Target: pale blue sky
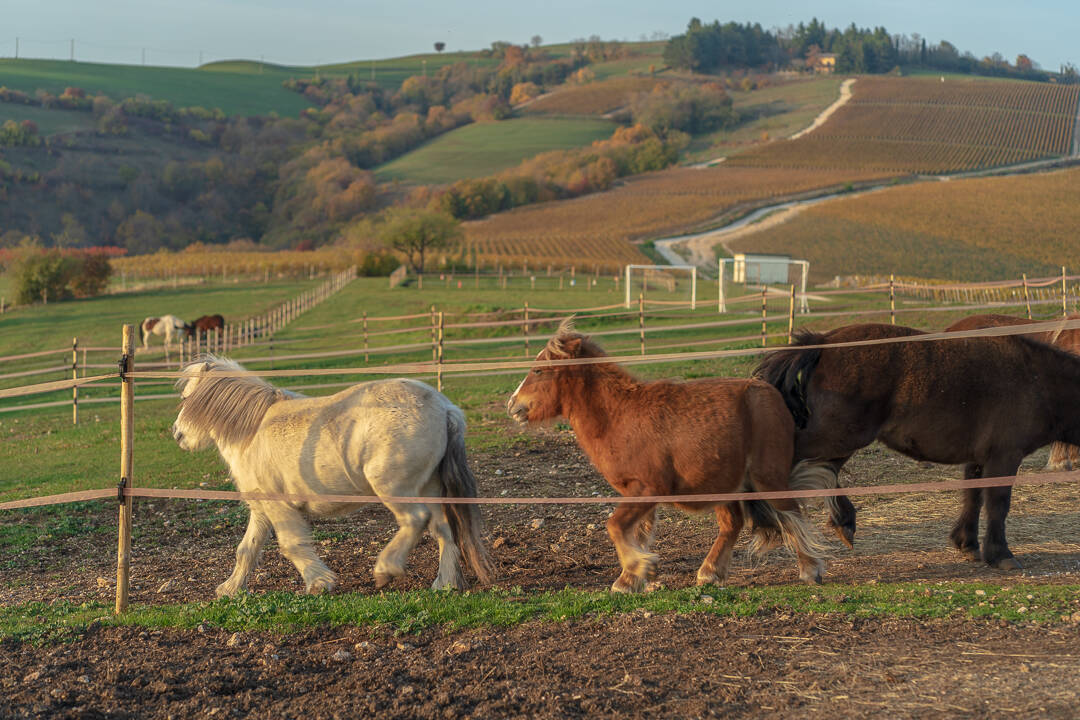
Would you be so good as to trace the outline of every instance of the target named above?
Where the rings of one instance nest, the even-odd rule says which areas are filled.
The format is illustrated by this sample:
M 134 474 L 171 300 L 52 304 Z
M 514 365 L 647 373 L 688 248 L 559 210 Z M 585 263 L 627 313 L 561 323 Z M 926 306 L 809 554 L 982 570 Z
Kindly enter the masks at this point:
M 669 0 L 665 2 L 630 0 L 547 0 L 543 2 L 400 0 L 377 3 L 339 0 L 189 0 L 180 3 L 161 0 L 9 0 L 3 4 L 0 56 L 13 56 L 16 36 L 20 37 L 20 56 L 67 58 L 70 38 L 74 38 L 76 60 L 139 63 L 145 46 L 148 64 L 192 66 L 198 63 L 201 51 L 205 60 L 240 57 L 290 64 L 309 64 L 394 56 L 430 51 L 435 40 L 446 41 L 448 51 L 486 48 L 494 39 L 523 43 L 536 33 L 549 43 L 597 34 L 606 39 L 636 40 L 655 31 L 678 34 L 691 17 L 761 23 L 767 29 L 808 20 L 813 14 L 830 26 L 886 26 L 891 33 L 922 34 L 932 43 L 944 38 L 979 57 L 998 51 L 1011 61 L 1024 52 L 1045 68 L 1056 71 L 1062 62 L 1080 63 L 1074 32 L 1080 29 L 1080 1 L 1042 0 L 1024 3 L 1013 0 L 880 0 L 820 0 L 810 3 L 776 0 L 735 3 Z

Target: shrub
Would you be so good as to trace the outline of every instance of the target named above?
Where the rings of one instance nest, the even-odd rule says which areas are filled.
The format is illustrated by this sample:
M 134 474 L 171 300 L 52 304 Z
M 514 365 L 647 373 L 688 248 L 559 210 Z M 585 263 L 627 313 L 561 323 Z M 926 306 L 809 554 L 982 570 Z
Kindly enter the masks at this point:
M 107 256 L 101 253 L 86 253 L 81 258 L 75 273 L 69 284 L 75 297 L 89 297 L 100 295 L 106 288 L 112 272 L 112 268 Z
M 11 269 L 16 297 L 18 304 L 30 304 L 64 299 L 72 295 L 68 285 L 76 271 L 76 261 L 62 255 L 57 249 L 41 252 L 27 251 L 15 263 Z

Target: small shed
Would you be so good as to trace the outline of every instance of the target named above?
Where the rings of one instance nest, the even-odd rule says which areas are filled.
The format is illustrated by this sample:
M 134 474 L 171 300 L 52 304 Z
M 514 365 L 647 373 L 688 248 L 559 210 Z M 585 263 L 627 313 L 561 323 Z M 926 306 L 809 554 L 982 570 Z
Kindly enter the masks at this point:
M 737 283 L 774 284 L 790 284 L 789 271 L 791 260 L 790 255 L 768 254 L 753 254 L 739 253 L 734 255 L 733 270 L 733 282 Z

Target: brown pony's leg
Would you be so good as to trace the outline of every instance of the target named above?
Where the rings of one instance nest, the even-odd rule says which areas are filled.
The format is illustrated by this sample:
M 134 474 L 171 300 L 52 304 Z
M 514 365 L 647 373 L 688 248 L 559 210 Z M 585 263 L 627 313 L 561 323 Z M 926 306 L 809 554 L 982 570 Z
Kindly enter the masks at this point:
M 977 563 L 981 558 L 979 549 L 978 532 L 979 517 L 983 500 L 983 488 L 970 488 L 964 490 L 962 511 L 950 535 L 951 543 L 969 560 Z M 964 479 L 970 479 L 982 477 L 982 469 L 977 463 L 970 463 L 964 466 Z
M 612 592 L 639 592 L 644 589 L 646 582 L 654 576 L 657 560 L 656 555 L 643 549 L 637 542 L 639 530 L 639 523 L 648 518 L 655 511 L 655 503 L 620 504 L 607 522 L 608 533 L 614 543 L 623 571 L 611 587 Z
M 848 548 L 853 548 L 854 539 L 856 530 L 856 508 L 847 496 L 837 496 L 826 499 L 826 504 L 829 509 L 830 515 L 828 523 L 835 533 Z M 837 476 L 837 487 L 839 484 L 839 477 L 840 471 L 850 456 L 832 461 L 831 465 Z
M 1010 571 L 1021 569 L 1021 565 L 1014 557 L 1008 547 L 1005 532 L 1005 521 L 1011 505 L 1011 487 L 984 488 L 983 494 L 986 511 L 986 531 L 983 541 L 983 558 L 987 564 L 1000 570 Z M 1014 475 L 1018 469 L 1022 458 L 1006 458 L 993 460 L 984 465 L 983 477 L 1001 477 Z
M 719 529 L 717 538 L 697 573 L 697 584 L 702 585 L 725 581 L 728 575 L 731 556 L 734 545 L 742 529 L 744 522 L 744 518 L 741 503 L 726 503 L 716 506 L 714 510 Z

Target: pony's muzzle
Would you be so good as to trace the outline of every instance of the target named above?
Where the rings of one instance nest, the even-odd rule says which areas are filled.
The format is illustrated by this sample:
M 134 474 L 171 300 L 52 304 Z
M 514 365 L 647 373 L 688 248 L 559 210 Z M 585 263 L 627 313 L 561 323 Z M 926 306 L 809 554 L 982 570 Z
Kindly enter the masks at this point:
M 528 423 L 528 415 L 529 409 L 528 404 L 517 401 L 516 396 L 512 396 L 508 401 L 507 406 L 508 415 L 517 422 L 523 425 Z

